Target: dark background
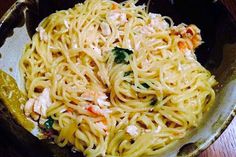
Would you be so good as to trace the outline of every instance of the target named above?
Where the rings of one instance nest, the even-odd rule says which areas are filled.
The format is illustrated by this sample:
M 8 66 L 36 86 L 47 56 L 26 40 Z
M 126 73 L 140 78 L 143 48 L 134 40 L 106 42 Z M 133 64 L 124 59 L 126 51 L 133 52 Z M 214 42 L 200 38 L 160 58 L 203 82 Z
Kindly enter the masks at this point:
M 11 142 L 13 141 L 9 140 L 7 133 L 0 129 L 0 157 L 23 157 L 19 152 L 15 151 L 17 146 L 13 143 Z M 0 0 L 0 17 L 6 12 L 9 7 L 10 9 L 10 6 L 16 1 L 14 0 Z M 1 26 L 1 22 L 0 24 Z

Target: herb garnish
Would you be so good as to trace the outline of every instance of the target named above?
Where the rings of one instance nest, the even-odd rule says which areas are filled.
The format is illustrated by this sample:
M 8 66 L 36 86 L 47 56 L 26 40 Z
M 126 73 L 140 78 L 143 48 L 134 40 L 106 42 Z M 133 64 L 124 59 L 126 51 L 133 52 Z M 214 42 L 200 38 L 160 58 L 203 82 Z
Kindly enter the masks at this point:
M 133 50 L 132 52 L 131 50 L 117 47 L 115 47 L 112 51 L 115 56 L 115 63 L 120 64 L 122 63 L 127 64 L 129 63 L 128 59 L 129 55 L 133 54 Z
M 134 72 L 132 71 L 128 71 L 124 73 L 124 77 L 128 76 L 132 73 Z
M 140 84 L 144 87 L 148 89 L 149 88 L 151 87 L 146 83 L 145 83 Z
M 53 126 L 54 121 L 50 116 L 44 124 L 45 128 L 48 129 L 52 129 L 52 124 Z

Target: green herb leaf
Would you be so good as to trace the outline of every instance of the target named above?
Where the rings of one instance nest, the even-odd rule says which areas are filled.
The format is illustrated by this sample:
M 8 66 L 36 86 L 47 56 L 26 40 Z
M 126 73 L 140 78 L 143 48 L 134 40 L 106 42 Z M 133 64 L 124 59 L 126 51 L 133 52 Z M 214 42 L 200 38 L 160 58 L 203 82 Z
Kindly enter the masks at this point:
M 132 71 L 128 71 L 124 73 L 124 77 L 128 76 L 132 73 L 134 72 Z
M 52 124 L 53 126 L 54 121 L 50 116 L 44 124 L 45 128 L 48 129 L 52 129 Z
M 156 98 L 152 98 L 151 101 L 150 105 L 153 106 L 155 106 L 157 103 L 157 99 Z
M 123 63 L 126 64 L 130 63 L 128 61 L 128 56 L 132 54 L 134 52 L 132 51 L 131 50 L 117 47 L 116 47 L 111 51 L 114 53 L 115 57 L 115 63 L 119 64 Z
M 151 87 L 146 83 L 145 83 L 140 84 L 144 87 L 148 89 L 149 88 Z

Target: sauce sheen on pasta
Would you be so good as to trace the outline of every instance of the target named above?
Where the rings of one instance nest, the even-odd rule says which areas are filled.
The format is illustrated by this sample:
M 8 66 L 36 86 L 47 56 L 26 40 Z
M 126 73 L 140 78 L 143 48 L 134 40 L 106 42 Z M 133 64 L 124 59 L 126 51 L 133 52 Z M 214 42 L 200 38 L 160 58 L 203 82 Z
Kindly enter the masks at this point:
M 137 6 L 135 1 L 131 0 L 121 3 L 108 0 L 87 0 L 83 3 L 78 4 L 73 8 L 56 12 L 43 20 L 38 27 L 36 32 L 31 41 L 26 47 L 20 62 L 20 67 L 25 83 L 28 100 L 23 108 L 25 115 L 35 121 L 41 128 L 42 138 L 52 138 L 61 148 L 67 145 L 72 146 L 74 150 L 82 152 L 86 157 L 105 156 L 113 157 L 122 156 L 128 157 L 143 156 L 154 156 L 170 144 L 182 138 L 193 128 L 198 127 L 204 113 L 208 111 L 215 99 L 215 93 L 213 88 L 217 83 L 213 75 L 198 62 L 194 53 L 196 48 L 202 43 L 200 32 L 197 26 L 182 24 L 175 26 L 171 18 L 152 13 L 147 13 L 145 5 Z

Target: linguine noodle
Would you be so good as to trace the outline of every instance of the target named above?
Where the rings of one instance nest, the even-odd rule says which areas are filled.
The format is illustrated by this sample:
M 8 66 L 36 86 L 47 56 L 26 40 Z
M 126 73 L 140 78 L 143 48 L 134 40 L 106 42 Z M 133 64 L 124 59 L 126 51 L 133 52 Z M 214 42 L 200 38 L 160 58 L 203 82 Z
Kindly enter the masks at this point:
M 77 4 L 74 8 L 56 12 L 42 21 L 31 41 L 26 47 L 20 62 L 20 67 L 25 79 L 25 86 L 29 100 L 24 107 L 25 115 L 32 118 L 41 127 L 45 138 L 53 138 L 58 145 L 62 147 L 69 145 L 86 156 L 122 156 L 129 157 L 157 155 L 160 149 L 177 140 L 183 138 L 190 129 L 197 127 L 203 115 L 215 101 L 215 93 L 212 87 L 217 84 L 214 78 L 196 59 L 194 51 L 202 42 L 199 29 L 194 25 L 181 24 L 175 27 L 171 18 L 152 13 L 147 13 L 144 5 L 136 7 L 135 2 L 131 0 L 121 3 L 108 0 L 87 0 L 82 4 Z

